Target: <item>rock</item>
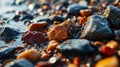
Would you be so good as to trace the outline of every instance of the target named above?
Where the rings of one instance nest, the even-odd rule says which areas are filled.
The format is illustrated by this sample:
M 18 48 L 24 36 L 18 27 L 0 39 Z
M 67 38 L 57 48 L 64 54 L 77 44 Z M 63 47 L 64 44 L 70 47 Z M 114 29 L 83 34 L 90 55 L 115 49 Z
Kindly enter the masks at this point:
M 99 40 L 110 39 L 112 36 L 112 32 L 110 28 L 109 27 L 108 22 L 101 16 L 97 15 L 93 15 L 89 17 L 86 22 L 85 26 L 82 27 L 84 27 L 83 31 L 81 35 L 81 38 L 83 38 L 91 40 Z
M 114 6 L 110 5 L 108 6 L 107 7 L 103 15 L 104 15 L 106 19 L 110 22 L 112 28 L 119 29 L 120 29 L 120 9 Z
M 34 67 L 34 65 L 32 63 L 25 59 L 21 59 L 19 60 L 15 60 L 5 65 L 5 67 L 27 67 L 25 66 L 30 67 Z
M 2 48 L 1 46 L 0 51 L 0 59 L 9 58 L 11 54 L 13 54 L 15 51 L 15 47 L 7 48 L 9 47 L 4 47 Z
M 66 19 L 62 17 L 64 16 L 52 16 L 49 18 L 51 22 L 57 21 L 62 22 Z
M 27 19 L 31 20 L 35 18 L 31 15 L 29 14 L 24 15 L 26 16 L 21 17 L 21 19 L 22 21 L 26 19 Z
M 17 56 L 17 59 L 21 59 L 24 58 L 31 61 L 37 61 L 39 59 L 40 55 L 36 49 L 31 49 L 27 50 L 21 53 Z
M 41 22 L 37 23 L 31 23 L 28 27 L 28 31 L 43 31 L 45 26 L 47 25 L 47 22 Z
M 17 38 L 17 37 L 20 33 L 20 32 L 12 28 L 6 27 L 1 26 L 0 29 L 0 37 L 1 39 L 6 41 L 7 40 L 12 40 Z
M 91 45 L 90 41 L 83 39 L 71 39 L 67 40 L 62 43 L 57 47 L 58 51 L 62 53 L 62 54 L 66 56 L 66 55 L 70 56 L 74 55 L 77 56 L 78 55 L 79 56 L 87 54 L 93 52 L 95 50 Z
M 62 41 L 68 39 L 68 31 L 70 26 L 70 22 L 68 21 L 63 21 L 65 22 L 52 26 L 54 27 L 49 28 L 48 32 L 47 30 L 47 35 L 50 41 L 51 40 Z
M 12 18 L 12 20 L 17 21 L 19 21 L 20 17 L 20 15 L 14 15 Z
M 86 9 L 89 7 L 83 5 L 77 4 L 72 4 L 68 6 L 67 10 L 70 15 L 77 15 L 77 16 L 81 14 L 79 12 L 81 11 L 79 10 Z
M 55 50 L 56 48 L 59 44 L 59 43 L 54 40 L 51 40 L 48 44 L 47 48 L 46 49 L 47 51 L 51 50 Z
M 47 42 L 48 40 L 47 35 L 46 37 L 45 33 L 36 31 L 28 31 L 24 33 L 21 40 L 23 40 L 23 42 L 31 44 L 38 44 Z
M 113 57 L 115 56 L 111 57 L 108 57 L 101 60 L 96 63 L 95 67 L 119 67 L 119 63 L 117 57 Z

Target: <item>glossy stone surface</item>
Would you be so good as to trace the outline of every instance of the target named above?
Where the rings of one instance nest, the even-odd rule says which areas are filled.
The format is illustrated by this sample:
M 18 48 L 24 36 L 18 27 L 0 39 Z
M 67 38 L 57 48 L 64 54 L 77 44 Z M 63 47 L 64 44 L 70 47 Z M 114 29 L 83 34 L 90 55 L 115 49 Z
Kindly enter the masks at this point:
M 62 43 L 57 47 L 58 51 L 62 53 L 64 55 L 70 55 L 68 56 L 73 55 L 82 55 L 93 52 L 94 50 L 94 49 L 91 45 L 90 41 L 83 39 L 70 39 L 68 40 L 67 40 Z
M 78 17 L 80 10 L 85 9 L 89 8 L 88 7 L 83 5 L 77 4 L 72 4 L 68 6 L 67 10 L 70 15 L 77 15 Z
M 5 65 L 5 67 L 27 67 L 25 66 L 30 67 L 34 67 L 34 65 L 32 63 L 25 59 L 21 59 L 19 60 L 15 60 Z

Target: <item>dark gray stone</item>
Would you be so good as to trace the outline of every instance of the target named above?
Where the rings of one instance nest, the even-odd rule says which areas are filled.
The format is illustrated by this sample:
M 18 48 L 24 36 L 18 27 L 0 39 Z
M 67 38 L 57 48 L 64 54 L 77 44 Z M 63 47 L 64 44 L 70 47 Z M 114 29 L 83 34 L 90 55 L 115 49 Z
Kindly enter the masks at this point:
M 85 39 L 94 40 L 99 40 L 110 39 L 112 36 L 112 32 L 110 28 L 109 29 L 109 25 L 107 21 L 108 20 L 105 20 L 102 16 L 98 15 L 93 15 L 88 18 L 86 23 L 85 26 L 82 27 L 84 27 L 83 30 L 82 35 L 81 33 L 81 38 Z
M 5 65 L 5 67 L 34 67 L 34 65 L 32 63 L 25 59 L 21 59 L 19 60 L 15 60 Z
M 114 6 L 110 5 L 108 6 L 107 7 L 103 15 L 106 17 L 104 18 L 108 18 L 107 19 L 110 23 L 112 28 L 119 29 L 120 29 L 120 9 Z
M 76 16 L 80 15 L 80 10 L 85 9 L 89 8 L 88 7 L 83 5 L 77 4 L 70 4 L 72 5 L 68 6 L 67 10 L 70 15 L 78 15 Z
M 91 42 L 85 39 L 70 39 L 66 41 L 65 41 L 57 47 L 58 51 L 62 53 L 62 54 L 66 56 L 66 55 L 69 56 L 75 55 L 75 56 L 79 55 L 77 56 L 82 55 L 83 55 L 93 52 L 95 49 L 91 46 Z

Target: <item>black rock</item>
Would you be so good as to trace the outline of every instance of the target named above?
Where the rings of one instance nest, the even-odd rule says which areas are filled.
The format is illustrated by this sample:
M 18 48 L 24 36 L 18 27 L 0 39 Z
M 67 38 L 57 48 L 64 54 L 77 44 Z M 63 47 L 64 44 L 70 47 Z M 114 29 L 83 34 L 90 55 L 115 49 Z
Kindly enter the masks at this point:
M 87 40 L 83 39 L 70 39 L 66 41 L 65 41 L 57 47 L 58 51 L 64 55 L 67 56 L 80 56 L 88 54 L 94 51 L 95 49 L 91 46 L 91 42 Z
M 25 59 L 21 59 L 19 60 L 15 60 L 5 65 L 4 67 L 34 67 L 34 65 L 32 63 Z
M 20 34 L 20 32 L 12 28 L 6 27 L 0 27 L 0 39 L 3 40 L 11 40 L 16 39 L 19 34 Z
M 33 15 L 27 14 L 21 18 L 22 21 L 26 19 L 27 19 L 31 20 L 35 18 L 32 16 Z
M 17 21 L 19 21 L 20 17 L 20 15 L 14 15 L 12 19 L 12 20 Z
M 12 56 L 15 51 L 15 47 L 7 48 L 9 47 L 2 47 L 4 48 L 0 48 L 0 59 L 9 58 L 11 54 Z
M 62 22 L 66 19 L 65 18 L 61 16 L 55 16 L 51 18 L 49 18 L 51 22 L 57 21 Z
M 98 15 L 93 15 L 88 18 L 86 23 L 85 26 L 82 27 L 84 27 L 83 30 L 82 35 L 81 33 L 81 38 L 92 40 L 99 40 L 110 39 L 112 36 L 112 32 L 110 28 L 109 29 L 109 25 L 107 21 L 108 20 L 105 20 L 102 16 Z
M 80 10 L 85 9 L 89 8 L 88 7 L 83 5 L 77 4 L 72 4 L 68 6 L 67 10 L 70 15 L 74 15 L 79 16 L 80 14 Z
M 107 7 L 103 15 L 106 17 L 104 18 L 108 18 L 107 19 L 110 23 L 111 24 L 111 28 L 120 29 L 120 9 L 114 6 L 110 5 L 108 6 Z

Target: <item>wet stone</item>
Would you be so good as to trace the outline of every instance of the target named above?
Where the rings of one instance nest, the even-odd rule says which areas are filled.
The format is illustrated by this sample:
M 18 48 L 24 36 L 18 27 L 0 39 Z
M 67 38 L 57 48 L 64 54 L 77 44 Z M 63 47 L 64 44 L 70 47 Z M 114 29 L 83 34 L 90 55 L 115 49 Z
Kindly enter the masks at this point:
M 88 7 L 83 5 L 77 4 L 72 4 L 68 6 L 67 10 L 70 15 L 77 15 L 78 17 L 80 10 L 81 10 L 89 8 Z
M 21 33 L 19 31 L 13 28 L 7 27 L 5 27 L 1 26 L 0 29 L 0 39 L 2 40 L 6 40 L 4 41 L 9 40 L 13 40 L 17 38 L 17 36 Z
M 59 52 L 66 56 L 67 54 L 67 56 L 71 56 L 74 55 L 72 56 L 76 55 L 75 56 L 79 55 L 77 56 L 84 55 L 85 55 L 94 51 L 95 49 L 91 46 L 91 42 L 85 39 L 71 39 L 67 40 L 60 44 L 57 48 Z
M 7 48 L 9 47 L 2 47 L 4 48 L 0 47 L 0 59 L 9 58 L 11 54 L 13 54 L 15 51 L 15 47 Z
M 92 40 L 101 40 L 110 39 L 112 36 L 112 32 L 110 28 L 109 29 L 109 25 L 108 22 L 101 16 L 97 15 L 93 15 L 88 18 L 86 23 L 84 27 L 83 25 L 84 28 L 83 31 L 81 35 L 81 38 Z
M 107 7 L 103 15 L 105 16 L 110 23 L 112 28 L 119 29 L 120 29 L 120 9 L 114 6 L 111 5 L 107 6 Z
M 27 14 L 21 18 L 22 21 L 26 19 L 27 19 L 31 20 L 35 18 L 32 16 L 33 15 Z
M 5 65 L 5 67 L 27 67 L 25 66 L 30 67 L 34 67 L 34 65 L 32 63 L 25 59 L 21 59 L 19 60 L 15 60 Z
M 61 16 L 55 16 L 51 18 L 49 18 L 51 22 L 57 21 L 62 22 L 66 19 Z
M 28 31 L 24 33 L 22 37 L 22 41 L 26 43 L 33 44 L 38 44 L 47 42 L 48 40 L 47 35 L 46 37 L 45 33 L 34 31 Z

